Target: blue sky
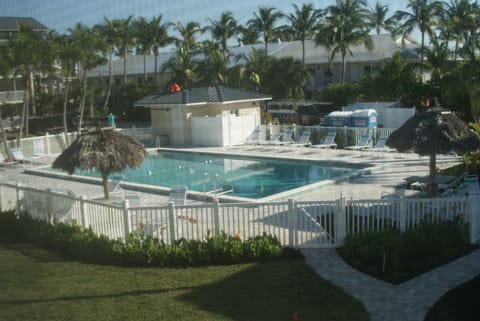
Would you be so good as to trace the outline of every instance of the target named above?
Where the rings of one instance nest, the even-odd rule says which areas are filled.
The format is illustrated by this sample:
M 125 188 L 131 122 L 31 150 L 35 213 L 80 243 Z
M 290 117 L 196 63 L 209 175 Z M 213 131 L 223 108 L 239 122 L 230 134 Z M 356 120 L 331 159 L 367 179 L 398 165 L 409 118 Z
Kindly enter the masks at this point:
M 197 21 L 201 26 L 208 24 L 207 19 L 218 20 L 222 12 L 226 10 L 232 11 L 235 17 L 243 24 L 253 17 L 253 11 L 257 11 L 258 6 L 274 7 L 285 13 L 292 12 L 292 2 L 299 6 L 303 3 L 312 3 L 319 9 L 335 3 L 335 0 L 315 0 L 307 1 L 285 0 L 239 0 L 235 1 L 229 0 L 163 0 L 0 0 L 0 16 L 22 16 L 33 17 L 50 28 L 62 33 L 66 33 L 68 28 L 79 22 L 89 26 L 102 22 L 104 17 L 111 18 L 125 18 L 131 15 L 138 17 L 142 16 L 148 18 L 162 14 L 164 22 L 180 22 Z M 397 10 L 406 10 L 408 0 L 379 0 L 380 3 L 389 5 L 390 14 Z M 374 7 L 376 0 L 368 0 L 369 6 Z

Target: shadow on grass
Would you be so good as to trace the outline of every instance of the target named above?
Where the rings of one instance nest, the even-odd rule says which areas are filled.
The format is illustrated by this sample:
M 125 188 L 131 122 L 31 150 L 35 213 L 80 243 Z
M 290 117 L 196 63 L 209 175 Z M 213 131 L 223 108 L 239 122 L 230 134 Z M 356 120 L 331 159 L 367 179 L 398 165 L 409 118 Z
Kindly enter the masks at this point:
M 293 314 L 297 312 L 299 320 L 368 320 L 368 316 L 362 304 L 328 282 L 318 277 L 306 264 L 303 258 L 288 261 L 276 261 L 254 265 L 250 268 L 217 282 L 198 287 L 187 293 L 181 295 L 178 299 L 186 302 L 198 308 L 212 313 L 226 316 L 234 320 L 256 321 L 281 320 L 292 320 Z
M 76 260 L 74 260 L 67 257 L 61 256 L 57 253 L 53 251 L 44 249 L 31 244 L 21 243 L 6 241 L 0 241 L 0 246 L 7 249 L 17 252 L 24 256 L 28 257 L 38 262 L 44 263 L 53 262 L 72 262 Z
M 480 297 L 478 294 L 480 293 L 480 275 L 475 278 L 463 284 L 456 288 L 451 290 L 441 297 L 429 311 L 424 321 L 476 321 L 479 319 Z

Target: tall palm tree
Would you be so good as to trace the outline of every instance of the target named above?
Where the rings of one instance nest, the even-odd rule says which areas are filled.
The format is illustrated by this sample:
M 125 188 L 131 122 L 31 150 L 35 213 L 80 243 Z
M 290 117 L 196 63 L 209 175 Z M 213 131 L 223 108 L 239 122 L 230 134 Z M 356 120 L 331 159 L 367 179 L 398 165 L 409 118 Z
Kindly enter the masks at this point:
M 303 68 L 306 69 L 305 60 L 305 41 L 313 36 L 315 32 L 318 28 L 319 20 L 323 14 L 322 10 L 314 8 L 313 4 L 306 4 L 304 3 L 300 9 L 296 4 L 292 4 L 294 12 L 287 15 L 287 19 L 291 22 L 289 28 L 292 32 L 294 34 L 294 38 L 300 40 L 302 44 L 302 60 Z
M 431 38 L 435 30 L 434 27 L 442 14 L 442 1 L 420 0 L 409 0 L 407 7 L 412 11 L 396 11 L 394 15 L 395 19 L 400 22 L 400 33 L 404 39 L 414 31 L 415 27 L 419 29 L 421 36 L 421 63 L 424 64 L 425 34 L 428 34 Z M 423 66 L 422 68 L 422 75 L 423 73 Z
M 180 38 L 176 38 L 175 41 L 177 48 L 181 48 L 183 51 L 188 52 L 197 48 L 198 48 L 198 43 L 196 38 L 197 34 L 200 34 L 204 32 L 204 29 L 200 27 L 199 23 L 195 22 L 190 22 L 183 26 L 179 21 L 175 25 L 174 29 L 180 33 Z
M 350 47 L 356 45 L 363 44 L 369 50 L 373 49 L 373 45 L 371 37 L 369 34 L 370 28 L 368 21 L 369 10 L 366 7 L 366 0 L 336 0 L 336 5 L 327 7 L 328 16 L 325 18 L 325 22 L 320 33 L 323 36 L 317 37 L 317 43 L 327 42 L 332 45 L 332 57 L 337 52 L 341 53 L 342 67 L 341 82 L 345 83 L 346 67 L 346 58 L 347 53 L 351 53 Z
M 265 49 L 265 53 L 269 52 L 268 51 L 268 43 L 272 36 L 275 32 L 275 24 L 277 20 L 284 16 L 282 13 L 273 7 L 259 7 L 258 12 L 253 12 L 254 18 L 249 20 L 247 24 L 251 26 L 263 34 L 263 37 Z
M 157 60 L 159 47 L 165 46 L 171 41 L 167 31 L 170 25 L 171 24 L 165 23 L 161 24 L 162 16 L 153 17 L 149 22 L 143 17 L 138 18 L 134 23 L 136 42 L 139 47 L 139 50 L 143 53 L 144 61 L 144 86 L 147 80 L 146 63 L 146 56 L 151 52 L 153 52 L 155 56 L 155 81 L 157 78 Z
M 74 27 L 69 29 L 69 31 L 73 39 L 74 50 L 77 51 L 80 66 L 79 73 L 81 72 L 81 88 L 82 96 L 80 104 L 80 114 L 77 128 L 78 134 L 81 131 L 87 93 L 87 71 L 94 68 L 99 65 L 103 64 L 106 62 L 99 54 L 104 48 L 101 47 L 103 44 L 99 38 L 95 36 L 92 28 L 87 27 L 80 23 L 77 23 Z
M 372 27 L 375 28 L 377 34 L 380 34 L 381 30 L 383 29 L 387 31 L 392 31 L 395 26 L 395 20 L 391 18 L 387 18 L 388 10 L 389 10 L 388 5 L 381 4 L 377 1 L 374 8 L 370 8 L 370 12 L 368 17 Z
M 135 37 L 133 26 L 132 28 L 133 16 L 131 15 L 125 19 L 116 19 L 114 22 L 115 26 L 116 34 L 119 40 L 117 49 L 119 54 L 123 57 L 123 63 L 124 85 L 126 84 L 127 80 L 126 68 L 127 60 L 128 53 L 130 52 L 131 48 L 135 43 Z
M 108 55 L 109 73 L 107 94 L 106 95 L 103 108 L 106 111 L 108 104 L 111 94 L 113 82 L 113 75 L 112 71 L 113 55 L 116 47 L 119 43 L 119 39 L 116 31 L 115 20 L 111 20 L 104 16 L 104 20 L 103 24 L 95 25 L 94 29 L 98 35 L 102 38 L 108 48 Z
M 239 32 L 238 25 L 236 20 L 233 16 L 232 12 L 228 11 L 224 11 L 221 15 L 219 20 L 215 20 L 207 19 L 211 24 L 205 28 L 210 31 L 214 39 L 219 42 L 222 53 L 223 59 L 225 61 L 228 52 L 227 43 L 228 40 L 233 37 Z
M 209 41 L 205 41 L 202 46 L 204 51 L 205 59 L 198 63 L 198 74 L 201 78 L 201 82 L 206 85 L 215 84 L 228 84 L 228 63 L 230 59 L 230 55 L 228 52 L 225 57 L 223 51 L 216 44 Z
M 239 40 L 241 43 L 246 45 L 249 44 L 256 44 L 259 42 L 260 32 L 250 25 L 251 26 L 244 27 L 246 26 L 239 26 L 239 31 L 240 35 Z

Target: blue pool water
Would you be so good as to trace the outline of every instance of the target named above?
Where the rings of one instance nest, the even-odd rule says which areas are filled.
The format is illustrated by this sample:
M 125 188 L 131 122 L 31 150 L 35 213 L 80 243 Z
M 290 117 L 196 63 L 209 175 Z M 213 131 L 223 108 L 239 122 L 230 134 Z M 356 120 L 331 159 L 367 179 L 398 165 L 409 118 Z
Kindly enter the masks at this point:
M 123 173 L 124 177 L 123 181 L 135 183 L 167 187 L 185 185 L 191 191 L 217 193 L 229 191 L 226 195 L 238 197 L 257 199 L 273 195 L 324 180 L 331 179 L 357 170 L 366 167 L 352 164 L 275 159 L 271 158 L 259 158 L 185 152 L 159 151 L 154 153 L 150 153 L 141 166 L 135 169 L 128 169 Z M 79 175 L 101 177 L 96 172 L 75 172 Z

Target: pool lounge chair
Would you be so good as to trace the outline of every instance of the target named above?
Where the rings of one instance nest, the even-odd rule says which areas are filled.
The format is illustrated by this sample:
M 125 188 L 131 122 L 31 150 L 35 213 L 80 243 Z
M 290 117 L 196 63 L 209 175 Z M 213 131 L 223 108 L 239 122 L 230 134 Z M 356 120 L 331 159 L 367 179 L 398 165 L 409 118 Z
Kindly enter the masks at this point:
M 14 165 L 19 163 L 13 160 L 8 159 L 1 151 L 0 153 L 0 166 L 9 166 Z
M 313 148 L 335 148 L 336 150 L 337 145 L 335 142 L 336 132 L 331 132 L 327 134 L 322 143 L 313 145 L 310 146 Z
M 280 142 L 281 138 L 282 138 L 282 134 L 275 134 L 271 135 L 270 139 L 266 140 L 267 141 L 260 142 L 260 145 L 275 145 Z
M 261 132 L 260 128 L 256 128 L 246 140 L 245 143 L 245 145 L 256 145 L 261 143 Z
M 175 205 L 185 205 L 186 201 L 187 191 L 187 187 L 185 186 L 173 186 L 175 187 L 171 187 L 169 197 L 169 203 L 171 202 Z
M 346 146 L 345 149 L 350 150 L 362 150 L 366 149 L 371 148 L 371 140 L 369 135 L 361 135 L 356 144 L 357 145 Z
M 287 145 L 292 143 L 292 140 L 293 132 L 292 128 L 287 128 L 282 131 L 281 136 L 279 140 L 272 143 L 274 145 Z
M 33 164 L 33 161 L 36 159 L 41 158 L 37 156 L 30 157 L 26 157 L 23 152 L 20 148 L 13 148 L 10 150 L 15 161 L 23 163 L 28 163 Z
M 311 134 L 310 130 L 306 130 L 304 131 L 303 131 L 300 137 L 296 142 L 291 144 L 290 146 L 297 147 L 311 146 L 310 138 Z
M 392 148 L 386 146 L 386 142 L 387 138 L 385 137 L 380 137 L 377 141 L 373 148 L 368 147 L 364 149 L 370 151 L 383 152 L 392 152 L 396 150 Z

